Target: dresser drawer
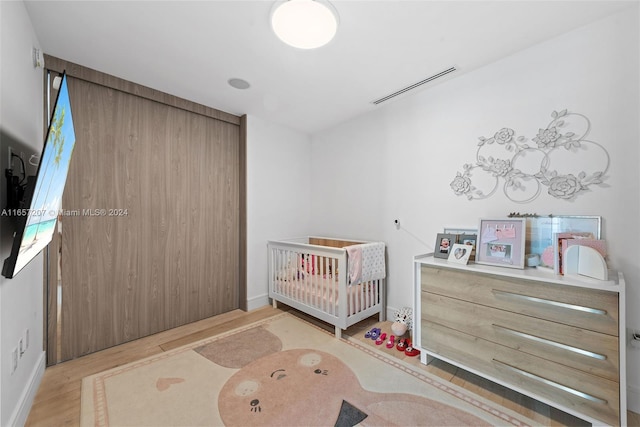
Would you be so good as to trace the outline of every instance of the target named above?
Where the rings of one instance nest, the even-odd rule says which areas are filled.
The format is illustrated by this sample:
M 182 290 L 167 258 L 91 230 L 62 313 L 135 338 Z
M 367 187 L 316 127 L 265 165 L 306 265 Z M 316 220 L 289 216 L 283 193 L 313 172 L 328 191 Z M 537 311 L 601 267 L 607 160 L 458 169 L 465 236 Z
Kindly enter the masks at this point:
M 497 308 L 568 325 L 616 336 L 618 335 L 618 294 L 614 292 L 547 283 L 537 281 L 511 278 L 480 273 L 476 274 L 449 269 L 421 266 L 421 286 L 423 291 Z
M 619 353 L 617 337 L 519 314 L 426 292 L 422 292 L 421 315 L 422 319 L 482 338 L 489 341 L 515 349 L 618 382 L 619 378 Z
M 422 346 L 426 351 L 459 364 L 464 368 L 477 371 L 490 378 L 495 379 L 509 386 L 526 392 L 607 423 L 611 425 L 618 425 L 620 412 L 619 384 L 591 374 L 479 338 L 422 319 L 421 323 L 422 333 Z

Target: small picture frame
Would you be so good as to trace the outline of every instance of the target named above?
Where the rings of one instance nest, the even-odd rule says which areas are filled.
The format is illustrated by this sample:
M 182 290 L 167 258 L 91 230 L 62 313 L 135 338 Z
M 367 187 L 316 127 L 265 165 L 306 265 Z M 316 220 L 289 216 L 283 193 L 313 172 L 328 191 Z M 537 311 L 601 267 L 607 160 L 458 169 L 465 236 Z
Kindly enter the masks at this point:
M 451 262 L 462 264 L 467 264 L 471 255 L 472 251 L 472 246 L 467 244 L 461 244 L 457 243 L 459 244 L 454 244 L 447 259 L 450 263 Z
M 526 218 L 511 218 L 509 219 L 481 219 L 478 230 L 475 262 L 479 264 L 493 265 L 504 267 L 524 269 L 525 261 Z
M 456 235 L 452 234 L 438 233 L 434 249 L 434 258 L 440 258 L 447 259 L 451 251 L 452 246 L 456 243 Z
M 457 240 L 458 244 L 462 244 L 473 247 L 472 248 L 468 261 L 475 261 L 476 252 L 477 238 L 477 234 L 459 234 Z

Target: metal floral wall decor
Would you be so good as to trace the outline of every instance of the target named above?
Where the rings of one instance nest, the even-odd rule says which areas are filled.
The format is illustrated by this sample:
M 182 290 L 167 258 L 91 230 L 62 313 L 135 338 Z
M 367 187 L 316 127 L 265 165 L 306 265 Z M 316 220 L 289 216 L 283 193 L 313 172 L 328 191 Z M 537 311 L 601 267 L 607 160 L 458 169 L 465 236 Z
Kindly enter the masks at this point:
M 559 199 L 572 200 L 585 191 L 589 190 L 594 186 L 604 186 L 603 181 L 609 168 L 610 160 L 607 150 L 597 142 L 586 139 L 591 127 L 589 119 L 583 114 L 569 112 L 565 109 L 559 112 L 553 111 L 551 115 L 552 121 L 545 127 L 540 129 L 530 144 L 524 136 L 516 136 L 514 130 L 506 127 L 499 130 L 491 138 L 479 137 L 475 163 L 463 164 L 463 172 L 458 172 L 450 185 L 456 195 L 465 195 L 469 200 L 489 198 L 500 188 L 501 180 L 504 194 L 511 200 L 518 203 L 527 203 L 537 198 L 546 186 L 548 195 Z

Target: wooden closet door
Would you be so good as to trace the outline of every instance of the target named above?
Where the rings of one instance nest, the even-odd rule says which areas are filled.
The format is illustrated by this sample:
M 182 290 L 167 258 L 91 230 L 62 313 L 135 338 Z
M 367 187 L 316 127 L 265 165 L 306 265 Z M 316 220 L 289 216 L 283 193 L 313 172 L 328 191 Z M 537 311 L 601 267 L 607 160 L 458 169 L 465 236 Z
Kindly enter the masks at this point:
M 181 325 L 238 308 L 240 247 L 239 222 L 240 189 L 239 126 L 71 77 L 68 81 L 77 140 L 62 203 L 63 209 L 61 243 L 61 297 L 60 360 L 66 360 Z

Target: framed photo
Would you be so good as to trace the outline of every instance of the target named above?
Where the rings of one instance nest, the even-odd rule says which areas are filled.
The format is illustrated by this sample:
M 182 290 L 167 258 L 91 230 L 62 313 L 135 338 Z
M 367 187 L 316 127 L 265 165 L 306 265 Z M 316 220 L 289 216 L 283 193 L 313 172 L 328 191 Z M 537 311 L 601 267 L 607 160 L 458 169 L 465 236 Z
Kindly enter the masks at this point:
M 476 252 L 477 238 L 477 234 L 459 234 L 457 239 L 457 243 L 472 247 L 471 248 L 471 252 L 468 261 L 475 261 Z
M 467 264 L 472 252 L 472 246 L 465 244 L 454 244 L 447 259 L 449 262 L 453 262 L 463 264 Z
M 456 235 L 452 234 L 438 233 L 434 249 L 434 257 L 447 259 L 451 251 L 452 246 L 456 243 Z
M 478 228 L 479 234 L 477 235 L 476 256 L 475 262 L 479 264 L 493 265 L 512 268 L 518 268 L 523 269 L 525 265 L 526 218 L 523 218 L 511 219 L 481 219 Z
M 462 243 L 472 245 L 473 249 L 470 257 L 468 261 L 475 261 L 476 238 L 478 232 L 477 228 L 469 227 L 444 227 L 444 234 L 452 234 L 456 235 L 456 243 Z
M 477 230 L 476 228 L 468 227 L 445 227 L 444 229 L 444 233 L 447 234 L 454 234 L 458 235 L 463 234 L 477 234 Z
M 553 237 L 558 233 L 575 232 L 588 233 L 593 235 L 595 239 L 602 239 L 601 232 L 601 223 L 602 221 L 600 216 L 543 216 L 527 217 L 527 227 L 526 254 L 538 254 L 540 257 L 540 266 L 545 267 L 552 268 L 557 271 L 559 264 L 557 257 L 557 240 Z

